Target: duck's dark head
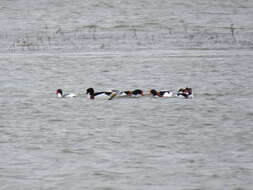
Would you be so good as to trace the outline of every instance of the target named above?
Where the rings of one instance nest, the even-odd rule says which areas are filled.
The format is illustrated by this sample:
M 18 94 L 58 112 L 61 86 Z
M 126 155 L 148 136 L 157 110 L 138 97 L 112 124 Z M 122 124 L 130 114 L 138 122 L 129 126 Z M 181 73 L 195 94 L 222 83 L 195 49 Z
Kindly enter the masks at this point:
M 93 88 L 89 88 L 86 90 L 86 94 L 88 94 L 93 95 L 94 93 L 94 89 Z
M 192 94 L 192 88 L 188 88 L 187 86 L 186 90 L 187 90 L 189 94 Z
M 157 91 L 155 89 L 151 89 L 150 92 L 150 94 L 154 96 L 158 95 Z
M 56 92 L 56 94 L 61 94 L 62 96 L 63 91 L 62 93 L 62 89 L 57 89 Z

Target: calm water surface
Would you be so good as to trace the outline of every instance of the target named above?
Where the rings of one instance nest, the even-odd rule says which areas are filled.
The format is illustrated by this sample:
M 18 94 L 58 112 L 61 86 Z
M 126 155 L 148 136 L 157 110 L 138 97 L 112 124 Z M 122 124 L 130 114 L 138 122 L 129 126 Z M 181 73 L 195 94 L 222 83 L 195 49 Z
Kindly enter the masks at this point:
M 252 58 L 252 11 L 253 3 L 249 1 L 160 1 L 153 3 L 149 1 L 136 2 L 132 1 L 53 1 L 32 2 L 24 0 L 20 1 L 2 1 L 0 18 L 0 24 L 7 26 L 1 30 L 0 79 L 1 86 L 0 97 L 0 189 L 7 190 L 59 189 L 134 190 L 169 190 L 201 190 L 205 189 L 250 190 L 253 184 L 253 133 L 252 126 L 253 116 L 252 95 L 253 73 Z M 163 99 L 146 97 L 129 99 L 115 99 L 111 101 L 90 101 L 84 95 L 86 88 L 93 87 L 98 90 L 115 89 L 129 90 L 138 88 L 146 90 L 152 88 L 175 91 L 184 86 L 192 86 L 196 97 L 190 100 L 174 98 Z M 54 93 L 57 88 L 62 88 L 66 93 L 73 92 L 80 95 L 73 99 L 57 99 Z

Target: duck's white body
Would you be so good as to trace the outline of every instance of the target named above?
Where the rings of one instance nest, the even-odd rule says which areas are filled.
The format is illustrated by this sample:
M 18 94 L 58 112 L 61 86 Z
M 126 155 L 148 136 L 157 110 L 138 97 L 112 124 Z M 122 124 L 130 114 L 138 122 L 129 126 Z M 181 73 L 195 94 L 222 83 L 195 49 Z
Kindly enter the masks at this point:
M 173 92 L 169 91 L 160 91 L 160 93 L 161 97 L 165 97 L 165 98 L 169 97 L 173 97 Z M 163 94 L 163 92 L 164 92 L 164 93 Z
M 180 98 L 190 99 L 195 97 L 194 96 L 193 94 L 186 94 L 178 93 L 176 96 Z

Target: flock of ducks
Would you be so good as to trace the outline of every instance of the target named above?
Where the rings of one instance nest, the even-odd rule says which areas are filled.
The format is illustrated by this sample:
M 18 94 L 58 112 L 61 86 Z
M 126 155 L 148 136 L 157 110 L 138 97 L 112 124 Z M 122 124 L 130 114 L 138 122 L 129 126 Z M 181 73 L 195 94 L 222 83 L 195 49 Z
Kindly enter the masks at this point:
M 179 91 L 173 93 L 172 91 L 158 91 L 154 89 L 148 90 L 147 93 L 144 93 L 144 91 L 139 89 L 133 90 L 134 91 L 127 90 L 129 91 L 112 90 L 96 92 L 95 91 L 93 88 L 89 88 L 86 90 L 86 94 L 89 100 L 90 99 L 104 99 L 111 100 L 115 98 L 130 97 L 137 97 L 148 96 L 161 98 L 176 97 L 187 98 L 185 99 L 193 98 L 193 93 L 191 88 L 185 87 L 187 88 L 182 88 L 178 90 Z M 63 93 L 62 89 L 57 89 L 56 93 L 57 97 L 62 98 L 69 98 L 76 97 L 77 95 L 73 93 L 67 94 L 63 94 Z

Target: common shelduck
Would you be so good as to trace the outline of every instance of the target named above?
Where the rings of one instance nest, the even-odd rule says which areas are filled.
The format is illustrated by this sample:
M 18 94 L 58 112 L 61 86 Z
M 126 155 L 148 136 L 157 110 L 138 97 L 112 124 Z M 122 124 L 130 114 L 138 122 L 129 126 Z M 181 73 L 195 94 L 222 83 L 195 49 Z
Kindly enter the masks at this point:
M 86 93 L 89 99 L 110 99 L 112 95 L 116 94 L 116 93 L 112 91 L 108 92 L 103 91 L 101 92 L 95 92 L 93 88 L 88 88 L 86 91 Z
M 169 91 L 156 91 L 155 89 L 151 89 L 149 92 L 149 94 L 150 94 L 154 97 L 172 97 L 173 96 L 173 92 Z
M 126 91 L 122 91 L 116 90 L 112 91 L 115 93 L 111 95 L 110 100 L 114 98 L 118 98 L 129 97 L 137 97 L 144 96 L 144 94 L 142 90 L 138 89 L 131 91 L 130 90 Z
M 178 90 L 177 95 L 178 97 L 182 97 L 188 99 L 189 98 L 193 98 L 194 96 L 193 95 L 192 88 L 185 87 L 187 88 L 182 88 Z
M 57 89 L 56 92 L 57 97 L 62 98 L 71 98 L 76 97 L 76 94 L 72 93 L 68 94 L 63 94 L 63 93 L 62 89 Z
M 137 89 L 133 91 L 132 90 L 130 96 L 133 97 L 137 97 L 144 96 L 143 90 Z
M 124 91 L 116 90 L 112 90 L 113 93 L 112 93 L 110 98 L 108 99 L 111 100 L 114 98 L 117 98 L 130 97 L 131 93 L 131 91 Z

